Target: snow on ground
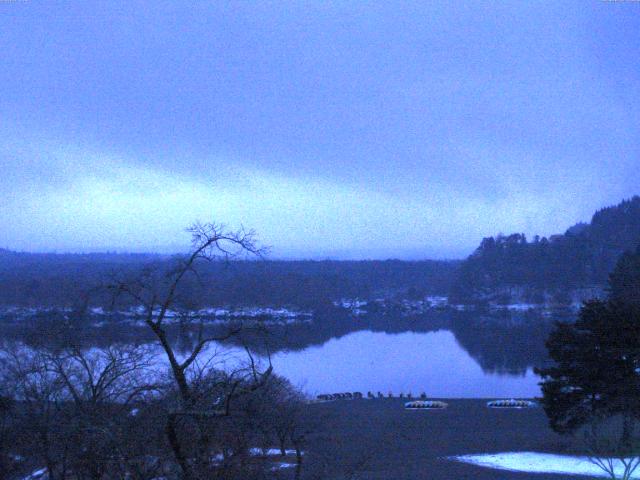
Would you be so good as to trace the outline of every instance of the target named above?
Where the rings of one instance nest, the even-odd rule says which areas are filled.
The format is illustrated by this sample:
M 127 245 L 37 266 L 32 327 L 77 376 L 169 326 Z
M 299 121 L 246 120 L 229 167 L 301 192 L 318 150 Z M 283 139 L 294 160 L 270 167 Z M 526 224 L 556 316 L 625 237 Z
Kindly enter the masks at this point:
M 266 456 L 277 456 L 281 455 L 280 449 L 274 448 L 263 449 L 254 447 L 249 450 L 250 455 L 259 456 L 261 455 Z M 296 450 L 292 449 L 285 449 L 285 455 L 290 456 L 296 456 Z M 301 453 L 304 454 L 304 452 Z
M 278 324 L 293 324 L 303 322 L 311 322 L 313 318 L 313 312 L 291 308 L 280 307 L 276 308 L 268 307 L 255 307 L 247 306 L 230 309 L 214 307 L 204 308 L 198 311 L 180 312 L 169 309 L 165 312 L 165 323 L 174 324 L 189 320 L 202 320 L 207 323 L 222 324 L 237 320 L 248 319 L 258 320 Z M 143 306 L 135 306 L 125 310 L 108 311 L 101 307 L 92 307 L 89 311 L 93 321 L 93 325 L 98 327 L 107 325 L 116 317 L 124 317 L 130 324 L 144 326 L 147 312 Z M 65 314 L 70 313 L 72 309 L 48 307 L 26 308 L 14 306 L 6 307 L 0 306 L 0 323 L 18 323 L 45 314 Z M 160 309 L 155 309 L 152 313 L 157 317 L 160 313 Z
M 512 311 L 524 312 L 529 310 L 531 309 L 536 310 L 534 309 L 539 308 L 539 305 L 530 303 L 511 303 L 513 304 L 508 304 L 503 307 L 507 309 L 507 310 Z
M 292 468 L 296 467 L 296 464 L 288 463 L 280 463 L 276 465 L 270 470 L 275 471 L 282 469 Z
M 430 306 L 436 308 L 440 308 L 448 306 L 448 297 L 446 296 L 427 296 L 426 299 L 428 303 L 429 301 Z
M 48 477 L 47 470 L 46 468 L 42 468 L 35 471 L 23 479 L 24 480 L 46 480 Z
M 573 456 L 533 452 L 506 452 L 504 453 L 467 455 L 448 457 L 452 460 L 495 469 L 519 472 L 562 474 L 610 478 L 601 468 L 589 461 L 587 457 Z M 634 474 L 631 478 L 640 478 L 640 470 Z M 615 470 L 622 472 L 622 466 L 619 462 Z
M 254 447 L 249 449 L 249 455 L 259 457 L 281 457 L 282 455 L 280 448 L 262 448 Z M 211 458 L 211 461 L 215 463 L 219 463 L 224 460 L 224 456 L 222 453 L 218 453 Z M 292 449 L 285 449 L 285 456 L 290 457 L 296 456 L 296 450 Z M 287 468 L 291 466 L 295 466 L 295 464 L 291 464 L 286 462 L 278 462 L 279 468 Z M 306 453 L 302 450 L 301 455 L 303 455 Z

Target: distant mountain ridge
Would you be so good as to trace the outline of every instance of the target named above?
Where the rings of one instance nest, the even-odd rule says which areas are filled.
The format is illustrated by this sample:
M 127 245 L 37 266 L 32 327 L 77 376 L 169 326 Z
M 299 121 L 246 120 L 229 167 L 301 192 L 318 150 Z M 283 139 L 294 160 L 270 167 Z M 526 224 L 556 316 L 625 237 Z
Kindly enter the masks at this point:
M 505 302 L 524 301 L 536 303 L 555 302 L 566 303 L 596 294 L 604 289 L 608 276 L 620 255 L 626 251 L 635 250 L 640 242 L 640 196 L 635 196 L 616 205 L 598 210 L 593 216 L 590 223 L 579 223 L 567 229 L 564 234 L 553 235 L 548 238 L 535 236 L 532 241 L 527 241 L 525 235 L 517 233 L 506 236 L 502 235 L 484 238 L 479 246 L 461 265 L 452 285 L 451 298 L 459 302 L 481 301 Z

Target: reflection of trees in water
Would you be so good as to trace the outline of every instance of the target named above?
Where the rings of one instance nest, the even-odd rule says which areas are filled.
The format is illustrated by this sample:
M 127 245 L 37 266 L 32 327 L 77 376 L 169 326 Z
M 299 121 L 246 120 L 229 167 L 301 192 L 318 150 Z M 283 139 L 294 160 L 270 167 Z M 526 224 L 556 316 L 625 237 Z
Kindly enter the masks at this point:
M 505 375 L 524 375 L 531 367 L 543 365 L 548 361 L 545 345 L 545 341 L 554 323 L 560 317 L 549 318 L 535 312 L 494 312 L 490 314 L 482 314 L 471 312 L 430 312 L 424 315 L 409 317 L 387 316 L 371 316 L 355 318 L 344 315 L 335 315 L 319 318 L 314 323 L 283 326 L 270 328 L 266 337 L 252 337 L 250 332 L 242 339 L 258 351 L 268 350 L 272 353 L 283 350 L 294 351 L 303 350 L 311 346 L 319 346 L 332 339 L 340 338 L 351 333 L 364 330 L 391 334 L 408 332 L 425 333 L 441 330 L 447 330 L 453 333 L 459 346 L 465 350 L 480 366 L 484 372 Z M 231 342 L 238 345 L 240 339 L 236 339 Z
M 340 338 L 356 331 L 372 331 L 392 334 L 408 332 L 424 333 L 448 328 L 449 314 L 445 312 L 430 312 L 421 316 L 403 317 L 396 315 L 368 315 L 364 317 L 353 317 L 339 308 L 315 315 L 315 321 L 286 324 L 251 322 L 228 324 L 205 324 L 207 334 L 219 336 L 242 325 L 241 333 L 230 338 L 226 343 L 239 346 L 248 346 L 259 353 L 286 351 L 300 351 L 312 346 L 320 346 L 330 340 Z M 147 328 L 132 325 L 126 322 L 108 322 L 99 327 L 91 326 L 81 320 L 75 321 L 66 313 L 47 312 L 23 326 L 13 327 L 5 326 L 1 328 L 4 337 L 25 342 L 34 346 L 46 343 L 50 345 L 70 339 L 88 346 L 106 346 L 118 343 L 143 344 L 153 342 L 154 338 Z M 185 351 L 193 347 L 196 340 L 197 324 L 184 324 L 167 327 L 172 341 L 180 351 Z
M 569 319 L 556 317 L 552 319 L 533 312 L 496 312 L 481 314 L 476 312 L 430 311 L 421 315 L 409 316 L 374 314 L 355 318 L 340 310 L 332 310 L 316 316 L 314 322 L 273 325 L 245 324 L 241 333 L 225 342 L 231 346 L 246 346 L 258 354 L 275 353 L 282 351 L 300 351 L 313 346 L 320 346 L 333 339 L 338 339 L 354 332 L 369 331 L 391 334 L 411 332 L 420 333 L 448 330 L 453 333 L 458 343 L 481 367 L 484 372 L 514 375 L 524 375 L 529 368 L 543 365 L 547 360 L 545 341 L 556 319 Z M 27 328 L 5 328 L 1 333 L 4 338 L 23 341 L 34 346 L 53 345 L 69 338 L 88 347 L 102 347 L 118 343 L 137 344 L 153 343 L 154 339 L 147 329 L 118 322 L 95 328 L 74 321 L 73 317 L 53 316 L 49 314 Z M 195 326 L 175 325 L 168 330 L 172 341 L 181 353 L 192 349 L 197 339 Z M 208 333 L 221 337 L 235 326 L 218 324 L 205 326 Z
M 454 334 L 458 343 L 480 366 L 484 372 L 506 375 L 525 375 L 529 368 L 544 365 L 548 360 L 545 342 L 556 320 L 561 318 L 550 318 L 543 316 L 536 312 L 510 312 L 506 311 L 489 314 L 481 314 L 469 312 L 456 312 L 451 320 L 450 329 Z
M 353 318 L 346 315 L 334 315 L 316 319 L 315 323 L 283 326 L 270 328 L 267 335 L 253 337 L 250 331 L 241 339 L 259 352 L 268 350 L 272 353 L 279 351 L 300 351 L 312 346 L 319 346 L 332 339 L 336 339 L 357 331 L 371 331 L 391 334 L 408 332 L 427 333 L 442 330 L 447 330 L 453 333 L 459 346 L 465 350 L 480 366 L 484 372 L 505 375 L 524 375 L 531 367 L 543 365 L 548 361 L 545 342 L 555 320 L 563 319 L 568 321 L 569 317 L 546 317 L 536 312 L 494 312 L 487 314 L 448 311 L 444 312 L 432 312 L 422 315 L 410 317 L 388 316 L 372 316 Z M 239 339 L 233 339 L 232 343 L 239 344 Z
M 237 337 L 230 339 L 229 343 L 237 345 L 244 344 L 261 353 L 275 353 L 281 351 L 301 351 L 314 346 L 320 346 L 334 339 L 338 339 L 355 332 L 366 331 L 394 334 L 409 332 L 422 333 L 432 332 L 447 328 L 449 321 L 449 314 L 444 312 L 432 312 L 418 316 L 404 317 L 392 315 L 370 315 L 359 317 L 354 317 L 341 311 L 337 311 L 319 316 L 312 322 L 270 326 L 265 329 L 246 329 Z

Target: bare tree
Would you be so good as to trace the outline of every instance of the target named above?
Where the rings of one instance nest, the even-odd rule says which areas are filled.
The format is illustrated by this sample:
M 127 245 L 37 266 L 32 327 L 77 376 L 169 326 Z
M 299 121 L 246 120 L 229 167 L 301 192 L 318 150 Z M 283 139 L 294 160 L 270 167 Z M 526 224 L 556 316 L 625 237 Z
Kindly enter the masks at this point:
M 126 419 L 134 403 L 143 403 L 148 396 L 156 393 L 158 389 L 152 368 L 152 358 L 146 348 L 130 346 L 111 346 L 103 349 L 83 350 L 77 347 L 71 347 L 56 353 L 46 355 L 47 367 L 63 382 L 68 402 L 65 409 L 67 425 L 71 427 L 71 466 L 75 476 L 95 480 L 116 474 L 124 478 L 129 470 L 129 463 L 133 456 L 128 449 L 131 439 L 127 431 Z
M 128 448 L 136 443 L 130 436 L 129 417 L 131 405 L 140 403 L 151 393 L 157 390 L 156 385 L 149 381 L 152 377 L 148 370 L 150 363 L 147 351 L 139 347 L 118 347 L 84 350 L 74 347 L 51 351 L 31 349 L 16 345 L 4 350 L 3 380 L 12 386 L 11 396 L 20 402 L 20 434 L 18 443 L 25 455 L 45 466 L 49 480 L 65 480 L 70 476 L 77 480 L 101 480 L 107 478 L 124 478 L 131 471 L 130 464 L 148 456 L 149 450 L 136 454 Z
M 265 371 L 260 371 L 250 354 L 248 366 L 224 377 L 225 386 L 218 385 L 206 393 L 222 392 L 222 396 L 214 407 L 203 399 L 202 392 L 211 389 L 208 362 L 201 361 L 200 356 L 209 344 L 226 340 L 239 333 L 241 326 L 235 326 L 223 335 L 208 335 L 201 320 L 184 312 L 186 304 L 184 290 L 180 288 L 191 278 L 199 279 L 198 267 L 203 263 L 219 259 L 227 260 L 245 255 L 262 256 L 266 251 L 256 245 L 254 231 L 230 231 L 222 225 L 197 223 L 188 229 L 192 236 L 192 250 L 186 257 L 176 259 L 172 268 L 164 271 L 149 269 L 135 279 L 114 281 L 109 287 L 115 298 L 124 295 L 142 308 L 144 321 L 154 334 L 166 357 L 177 394 L 177 401 L 174 408 L 167 413 L 165 430 L 167 439 L 185 480 L 194 480 L 205 476 L 211 462 L 209 425 L 213 419 L 229 417 L 231 403 L 234 399 L 260 388 L 272 372 L 271 364 Z M 197 339 L 186 354 L 180 356 L 170 340 L 167 328 L 167 318 L 182 307 L 183 311 L 182 318 L 197 323 Z M 180 429 L 187 430 L 190 444 L 196 439 L 197 451 L 185 452 L 185 435 L 180 434 Z
M 198 224 L 189 229 L 194 240 L 189 256 L 174 259 L 173 264 L 157 263 L 132 278 L 116 278 L 107 285 L 115 303 L 123 301 L 134 305 L 161 348 L 160 356 L 169 369 L 158 369 L 158 359 L 150 353 L 158 348 L 115 345 L 102 348 L 87 348 L 75 334 L 90 301 L 84 300 L 75 317 L 79 321 L 55 325 L 55 341 L 47 342 L 43 335 L 35 334 L 33 346 L 15 345 L 5 351 L 7 368 L 3 369 L 3 384 L 12 386 L 7 396 L 20 399 L 23 430 L 20 444 L 27 456 L 46 468 L 49 480 L 110 480 L 116 478 L 147 480 L 154 478 L 197 480 L 208 478 L 251 478 L 253 474 L 262 477 L 270 464 L 268 458 L 256 458 L 253 448 L 260 431 L 277 436 L 298 450 L 298 464 L 301 465 L 304 436 L 297 426 L 301 397 L 285 380 L 274 378 L 267 348 L 266 361 L 258 361 L 245 345 L 244 361 L 234 363 L 231 369 L 220 365 L 209 347 L 239 334 L 244 326 L 239 322 L 228 325 L 225 331 L 207 329 L 192 299 L 194 285 L 202 282 L 200 266 L 216 259 L 227 260 L 243 255 L 261 256 L 264 251 L 256 246 L 253 232 L 229 232 L 223 226 Z M 187 329 L 189 342 L 179 345 L 173 336 L 178 325 Z
M 306 407 L 305 397 L 296 389 L 291 385 L 289 381 L 283 378 L 277 378 L 277 383 L 275 381 L 273 398 L 268 403 L 270 410 L 266 416 L 268 418 L 282 456 L 286 456 L 286 446 L 288 442 L 292 446 L 296 453 L 296 460 L 298 475 L 302 465 L 303 455 L 303 451 L 309 427 L 305 413 Z
M 615 416 L 605 416 L 594 418 L 584 430 L 583 434 L 584 442 L 588 452 L 588 459 L 602 470 L 613 480 L 630 480 L 640 465 L 640 439 L 634 433 L 634 421 L 624 416 L 619 415 Z
M 16 422 L 12 421 L 14 413 L 14 402 L 11 397 L 5 396 L 1 384 L 0 386 L 0 478 L 7 478 L 16 471 L 20 463 L 18 458 L 12 450 L 13 443 L 9 439 Z
M 65 478 L 67 466 L 66 448 L 61 440 L 62 425 L 60 419 L 61 407 L 63 403 L 63 384 L 46 367 L 46 362 L 41 354 L 16 345 L 3 348 L 4 367 L 2 373 L 2 380 L 12 398 L 20 399 L 21 408 L 17 418 L 23 428 L 16 435 L 15 441 L 18 447 L 41 465 L 44 465 L 47 470 L 50 480 L 60 480 Z

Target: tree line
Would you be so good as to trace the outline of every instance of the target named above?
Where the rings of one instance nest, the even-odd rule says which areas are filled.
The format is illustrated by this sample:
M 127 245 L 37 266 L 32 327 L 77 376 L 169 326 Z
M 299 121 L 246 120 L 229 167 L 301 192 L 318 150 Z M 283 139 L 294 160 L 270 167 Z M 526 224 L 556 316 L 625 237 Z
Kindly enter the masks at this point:
M 304 309 L 322 308 L 341 298 L 371 298 L 377 295 L 406 295 L 447 294 L 458 262 L 452 261 L 289 261 L 245 259 L 233 259 L 227 262 L 214 262 L 200 267 L 201 283 L 185 278 L 184 289 L 190 290 L 193 300 L 207 306 L 292 306 Z M 72 306 L 87 290 L 97 287 L 116 272 L 127 272 L 134 275 L 147 268 L 161 268 L 172 263 L 173 259 L 167 256 L 115 254 L 35 254 L 0 251 L 0 305 L 30 307 L 52 306 L 59 307 Z M 107 295 L 93 296 L 93 302 L 107 305 L 110 299 Z
M 524 300 L 542 303 L 550 295 L 560 303 L 570 301 L 566 293 L 576 289 L 606 285 L 608 276 L 622 252 L 634 249 L 640 241 L 640 196 L 635 196 L 614 206 L 602 209 L 594 214 L 589 224 L 581 223 L 570 228 L 562 235 L 554 235 L 548 238 L 536 236 L 529 241 L 523 233 L 484 238 L 479 246 L 461 265 L 452 284 L 451 294 L 454 299 L 461 301 L 484 299 L 500 300 L 499 295 L 509 295 L 509 291 L 522 290 L 529 297 Z

